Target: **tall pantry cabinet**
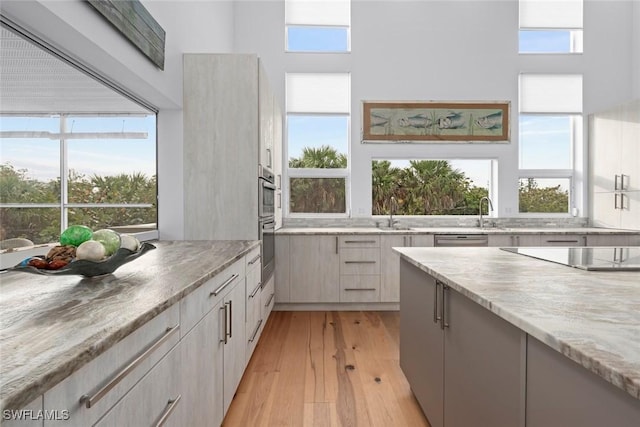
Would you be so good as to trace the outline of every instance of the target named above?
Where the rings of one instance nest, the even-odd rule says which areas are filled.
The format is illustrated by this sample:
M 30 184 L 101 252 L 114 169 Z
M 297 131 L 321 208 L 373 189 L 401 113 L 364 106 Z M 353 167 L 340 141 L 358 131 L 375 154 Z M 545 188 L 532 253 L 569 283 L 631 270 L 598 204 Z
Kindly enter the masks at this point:
M 636 100 L 607 111 L 589 115 L 589 126 L 590 209 L 591 220 L 594 226 L 640 230 L 640 100 Z
M 183 58 L 184 198 L 184 236 L 186 240 L 258 240 L 258 164 L 269 167 L 277 176 L 281 174 L 281 162 L 276 161 L 281 154 L 282 140 L 282 114 L 278 103 L 268 83 L 266 72 L 256 54 L 185 54 Z

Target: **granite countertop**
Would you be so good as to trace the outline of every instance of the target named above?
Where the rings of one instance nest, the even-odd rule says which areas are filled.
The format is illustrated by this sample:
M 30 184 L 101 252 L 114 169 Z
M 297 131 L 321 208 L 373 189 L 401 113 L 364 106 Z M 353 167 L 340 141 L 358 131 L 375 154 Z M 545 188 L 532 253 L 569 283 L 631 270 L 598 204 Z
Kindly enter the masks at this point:
M 583 234 L 590 235 L 627 234 L 634 235 L 639 233 L 639 231 L 589 227 L 563 228 L 525 228 L 511 228 L 489 227 L 482 228 L 474 227 L 411 227 L 408 229 L 383 229 L 375 227 L 287 227 L 276 230 L 276 234 L 285 235 L 323 234 L 330 235 L 383 234 L 499 234 L 509 235 L 514 234 Z
M 79 276 L 45 276 L 16 272 L 1 272 L 0 278 L 0 409 L 19 409 L 55 385 L 224 269 L 259 245 L 259 241 L 161 241 L 152 243 L 158 248 L 122 266 L 112 274 L 95 278 L 83 278 Z
M 472 300 L 635 397 L 640 400 L 640 272 L 604 272 L 588 271 L 539 260 L 494 248 L 394 248 L 403 258 Z

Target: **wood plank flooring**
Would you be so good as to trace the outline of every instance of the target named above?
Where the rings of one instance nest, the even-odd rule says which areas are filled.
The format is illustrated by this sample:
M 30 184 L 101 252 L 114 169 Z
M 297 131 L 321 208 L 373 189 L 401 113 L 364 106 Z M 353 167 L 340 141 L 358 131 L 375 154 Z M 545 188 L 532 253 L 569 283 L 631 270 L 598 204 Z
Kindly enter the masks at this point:
M 280 312 L 274 311 L 269 319 L 237 391 L 223 424 L 224 427 L 249 426 L 312 426 L 325 427 L 333 426 L 354 427 L 429 426 L 399 366 L 399 312 Z

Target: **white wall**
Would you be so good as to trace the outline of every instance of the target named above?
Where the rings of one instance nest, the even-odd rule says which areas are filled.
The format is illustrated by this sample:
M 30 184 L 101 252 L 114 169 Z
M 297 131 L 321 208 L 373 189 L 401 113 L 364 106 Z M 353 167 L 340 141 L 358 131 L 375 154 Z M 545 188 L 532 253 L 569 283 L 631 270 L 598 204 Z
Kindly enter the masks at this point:
M 114 30 L 110 24 L 83 0 L 47 1 L 22 1 L 3 0 L 0 6 L 2 13 L 31 31 L 80 60 L 159 109 L 158 122 L 159 227 L 161 239 L 181 239 L 183 235 L 182 92 L 182 53 L 187 52 L 231 52 L 233 45 L 233 1 L 171 1 L 143 0 L 144 4 L 151 14 L 166 31 L 165 62 L 165 71 L 159 70 L 122 36 Z
M 554 72 L 583 73 L 585 115 L 631 99 L 633 79 L 637 80 L 638 68 L 632 71 L 632 17 L 633 5 L 631 1 L 584 1 L 585 28 L 584 54 L 567 56 L 549 55 L 521 56 L 517 55 L 518 0 L 474 1 L 448 1 L 352 0 L 352 54 L 284 54 L 284 5 L 277 1 L 240 1 L 236 6 L 236 27 L 235 50 L 258 53 L 262 58 L 277 94 L 284 101 L 284 72 L 352 72 L 352 121 L 350 154 L 352 179 L 351 204 L 353 216 L 368 216 L 371 211 L 370 163 L 372 158 L 427 157 L 436 158 L 463 158 L 476 157 L 497 159 L 499 163 L 498 198 L 496 202 L 500 216 L 513 216 L 517 211 L 518 126 L 517 117 L 518 72 Z M 416 144 L 410 145 L 360 144 L 361 100 L 508 100 L 512 102 L 511 144 Z M 586 158 L 583 146 L 577 149 L 577 178 L 582 179 Z M 579 193 L 576 202 L 580 216 L 586 215 L 586 202 Z

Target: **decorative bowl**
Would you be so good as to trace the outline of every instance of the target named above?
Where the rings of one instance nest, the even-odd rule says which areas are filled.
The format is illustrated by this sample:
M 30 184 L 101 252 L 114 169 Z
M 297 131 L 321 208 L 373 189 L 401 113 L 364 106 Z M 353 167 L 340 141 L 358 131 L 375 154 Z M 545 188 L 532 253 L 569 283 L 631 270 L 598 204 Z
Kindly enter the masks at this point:
M 8 269 L 10 271 L 17 271 L 36 274 L 52 276 L 59 275 L 81 275 L 87 277 L 93 277 L 112 273 L 122 265 L 134 260 L 150 250 L 155 249 L 155 246 L 147 242 L 142 242 L 136 252 L 125 248 L 120 248 L 113 255 L 106 259 L 101 261 L 77 260 L 71 262 L 62 268 L 55 270 L 40 269 L 32 266 L 24 265 L 22 263 Z

